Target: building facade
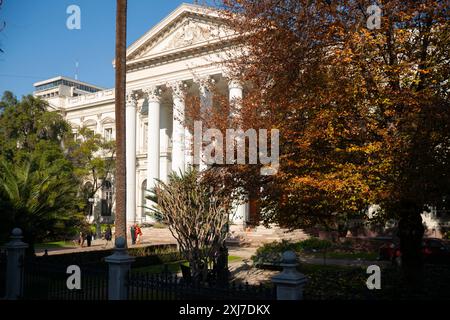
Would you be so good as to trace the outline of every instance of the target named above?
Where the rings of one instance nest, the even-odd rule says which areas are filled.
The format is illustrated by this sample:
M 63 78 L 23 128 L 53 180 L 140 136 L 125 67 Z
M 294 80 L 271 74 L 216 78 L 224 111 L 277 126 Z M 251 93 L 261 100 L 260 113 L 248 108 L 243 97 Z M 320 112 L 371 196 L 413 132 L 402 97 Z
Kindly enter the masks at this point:
M 230 100 L 242 98 L 244 87 L 229 75 L 222 62 L 233 52 L 236 36 L 224 27 L 223 20 L 216 11 L 198 5 L 182 4 L 163 20 L 127 48 L 127 96 L 126 109 L 127 223 L 147 221 L 145 214 L 145 192 L 154 185 L 156 178 L 165 181 L 171 171 L 183 171 L 193 164 L 193 157 L 190 149 L 192 134 L 184 125 L 185 99 L 186 95 L 197 95 L 203 104 L 212 104 L 213 97 L 211 87 L 228 96 Z M 80 127 L 86 127 L 108 139 L 115 136 L 115 89 L 106 89 L 64 77 L 59 77 L 35 83 L 35 95 L 46 99 L 52 109 L 60 111 L 71 125 L 75 136 Z M 108 214 L 104 214 L 105 200 L 110 200 L 114 189 L 114 181 L 107 181 L 96 197 L 94 207 L 106 217 L 102 221 L 107 221 Z M 240 223 L 245 221 L 248 214 L 248 205 L 241 205 L 236 207 L 235 222 Z

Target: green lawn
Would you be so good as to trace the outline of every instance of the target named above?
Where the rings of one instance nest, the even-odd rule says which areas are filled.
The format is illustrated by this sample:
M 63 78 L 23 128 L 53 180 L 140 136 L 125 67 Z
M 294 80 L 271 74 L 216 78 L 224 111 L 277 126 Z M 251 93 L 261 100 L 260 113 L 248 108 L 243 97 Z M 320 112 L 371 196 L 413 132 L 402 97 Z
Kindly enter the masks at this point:
M 77 246 L 72 242 L 70 241 L 58 241 L 56 242 L 40 243 L 35 245 L 35 248 L 38 249 L 46 249 L 65 248 L 73 248 Z
M 232 255 L 228 256 L 228 260 L 229 264 L 230 262 L 234 262 L 242 260 L 242 257 L 237 256 L 233 256 Z

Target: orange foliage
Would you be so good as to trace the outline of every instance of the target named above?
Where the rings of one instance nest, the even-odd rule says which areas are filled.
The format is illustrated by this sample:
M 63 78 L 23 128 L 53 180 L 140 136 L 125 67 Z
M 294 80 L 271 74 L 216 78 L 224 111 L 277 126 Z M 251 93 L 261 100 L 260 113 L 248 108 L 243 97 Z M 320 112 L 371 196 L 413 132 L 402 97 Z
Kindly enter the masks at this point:
M 449 43 L 449 23 L 448 2 L 435 0 L 383 2 L 381 29 L 368 30 L 366 26 L 367 15 L 366 8 L 373 2 L 358 0 L 328 1 L 240 0 L 225 0 L 223 13 L 234 30 L 245 35 L 240 59 L 229 59 L 228 66 L 247 88 L 239 120 L 225 117 L 230 108 L 225 97 L 217 103 L 220 111 L 208 114 L 208 123 L 216 127 L 275 128 L 280 129 L 280 169 L 277 175 L 269 177 L 259 176 L 259 169 L 254 166 L 223 166 L 229 177 L 229 183 L 235 188 L 262 190 L 261 196 L 265 222 L 276 222 L 289 227 L 301 227 L 318 223 L 332 225 L 344 217 L 364 217 L 369 204 L 379 204 L 383 210 L 380 218 L 396 217 L 395 207 L 400 201 L 411 200 L 420 206 L 440 203 L 450 190 L 450 166 Z

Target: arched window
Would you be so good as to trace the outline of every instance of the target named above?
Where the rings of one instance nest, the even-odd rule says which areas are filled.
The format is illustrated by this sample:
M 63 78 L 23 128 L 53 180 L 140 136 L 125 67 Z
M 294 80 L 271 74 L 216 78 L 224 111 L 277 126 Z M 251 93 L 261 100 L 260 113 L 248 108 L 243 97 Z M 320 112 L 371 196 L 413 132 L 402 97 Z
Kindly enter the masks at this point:
M 101 204 L 102 202 L 101 211 L 102 216 L 111 216 L 112 214 L 113 193 L 112 185 L 110 181 L 106 180 L 105 180 L 102 185 L 102 197 Z

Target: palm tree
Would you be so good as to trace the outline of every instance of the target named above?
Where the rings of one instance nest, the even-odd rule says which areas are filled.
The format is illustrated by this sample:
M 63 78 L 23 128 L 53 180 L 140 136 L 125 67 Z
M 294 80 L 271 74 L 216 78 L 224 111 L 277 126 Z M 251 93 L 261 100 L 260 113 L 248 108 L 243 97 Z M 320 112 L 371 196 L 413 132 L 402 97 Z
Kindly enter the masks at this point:
M 68 233 L 68 228 L 75 229 L 83 223 L 82 205 L 77 195 L 78 185 L 68 162 L 64 159 L 57 159 L 49 162 L 44 153 L 12 163 L 0 157 L 0 227 L 3 233 L 9 232 L 14 227 L 20 227 L 24 232 L 24 237 L 30 248 L 29 253 L 34 254 L 34 244 L 46 238 Z
M 116 148 L 117 152 L 116 161 L 116 215 L 115 219 L 116 237 L 122 237 L 126 239 L 126 162 L 126 140 L 125 117 L 126 64 L 126 39 L 127 17 L 127 0 L 117 0 L 116 27 L 116 46 L 115 69 L 115 110 L 116 132 Z

